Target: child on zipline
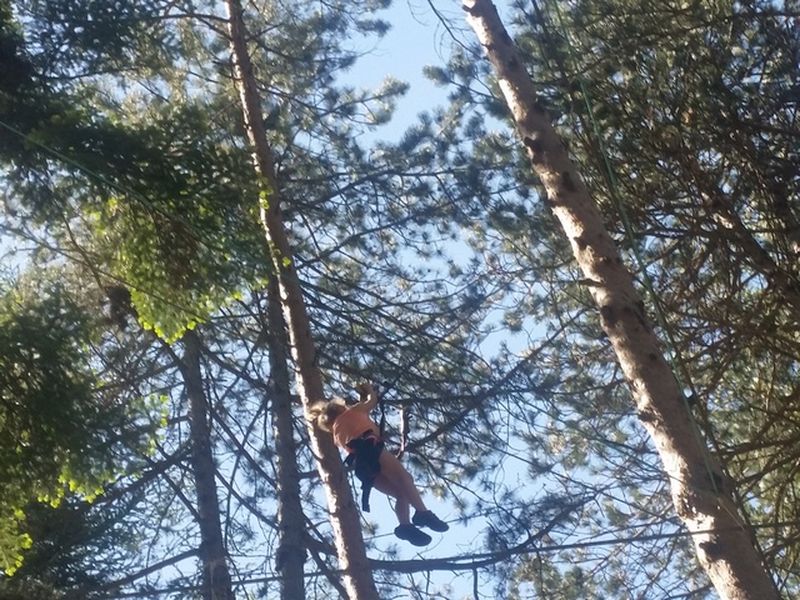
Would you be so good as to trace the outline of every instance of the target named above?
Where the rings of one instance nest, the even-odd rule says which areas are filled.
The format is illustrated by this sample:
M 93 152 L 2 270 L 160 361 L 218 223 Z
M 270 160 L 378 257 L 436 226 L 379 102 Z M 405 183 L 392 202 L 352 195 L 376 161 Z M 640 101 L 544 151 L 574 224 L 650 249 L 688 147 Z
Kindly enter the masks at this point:
M 362 400 L 349 408 L 342 400 L 336 399 L 326 403 L 321 407 L 317 422 L 321 428 L 332 433 L 334 442 L 348 453 L 346 464 L 355 463 L 355 475 L 363 482 L 362 509 L 369 511 L 368 501 L 369 491 L 373 486 L 383 493 L 396 499 L 395 510 L 399 523 L 394 532 L 397 537 L 417 546 L 425 546 L 431 542 L 431 537 L 417 527 L 426 527 L 438 532 L 448 531 L 449 526 L 426 508 L 412 477 L 405 469 L 396 456 L 385 450 L 378 426 L 368 415 L 378 402 L 378 396 L 372 384 L 365 383 L 359 386 Z M 410 505 L 416 510 L 412 520 L 408 517 Z

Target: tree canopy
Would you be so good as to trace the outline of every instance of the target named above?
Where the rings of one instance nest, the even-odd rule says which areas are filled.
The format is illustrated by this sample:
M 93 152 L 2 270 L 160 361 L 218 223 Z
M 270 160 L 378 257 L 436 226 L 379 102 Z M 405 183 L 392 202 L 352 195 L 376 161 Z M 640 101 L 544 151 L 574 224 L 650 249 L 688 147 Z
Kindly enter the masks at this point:
M 335 597 L 343 593 L 337 548 L 299 389 L 280 270 L 296 273 L 327 397 L 350 396 L 359 380 L 379 383 L 391 449 L 403 448 L 403 462 L 450 522 L 451 531 L 418 555 L 389 535 L 395 525 L 382 507 L 360 517 L 369 564 L 380 598 L 717 598 L 670 499 L 668 481 L 591 299 L 590 282 L 581 273 L 513 123 L 493 70 L 459 12 L 430 5 L 423 17 L 440 24 L 440 49 L 424 72 L 448 92 L 446 105 L 427 108 L 397 136 L 383 135 L 399 99 L 413 97 L 416 87 L 387 76 L 375 90 L 348 84 L 365 45 L 379 45 L 403 5 L 385 0 L 253 1 L 242 7 L 248 53 L 275 178 L 255 172 L 225 3 L 208 0 L 0 0 L 0 257 L 0 570 L 0 598 Z M 723 475 L 757 553 L 782 598 L 800 595 L 798 488 L 800 372 L 800 106 L 800 5 L 796 2 L 669 1 L 648 7 L 626 0 L 496 2 L 538 93 L 538 101 L 564 141 L 644 302 L 641 314 L 653 323 L 702 439 Z M 290 257 L 274 262 L 275 240 L 265 235 L 258 213 L 279 200 Z

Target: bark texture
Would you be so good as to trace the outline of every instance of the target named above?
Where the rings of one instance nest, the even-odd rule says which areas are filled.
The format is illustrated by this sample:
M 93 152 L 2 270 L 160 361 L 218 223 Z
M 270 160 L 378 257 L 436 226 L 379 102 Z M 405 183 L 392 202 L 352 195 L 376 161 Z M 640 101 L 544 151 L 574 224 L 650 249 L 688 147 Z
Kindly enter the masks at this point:
M 282 313 L 277 283 L 273 279 L 268 286 L 268 317 L 269 327 L 268 338 L 270 369 L 273 393 L 271 397 L 274 435 L 277 458 L 279 548 L 275 559 L 276 567 L 281 577 L 281 600 L 305 600 L 304 575 L 304 566 L 306 555 L 304 540 L 305 523 L 300 498 L 300 481 L 296 457 L 297 449 L 293 434 L 293 419 L 290 392 L 290 375 L 288 369 L 288 355 L 285 324 Z
M 298 389 L 306 413 L 311 449 L 317 459 L 317 465 L 327 499 L 340 568 L 343 574 L 343 584 L 351 600 L 378 600 L 378 594 L 374 583 L 361 532 L 359 517 L 339 454 L 330 435 L 317 428 L 309 411 L 313 404 L 325 398 L 321 371 L 318 367 L 316 350 L 298 276 L 294 268 L 291 250 L 281 216 L 279 188 L 271 149 L 267 140 L 260 103 L 260 99 L 246 42 L 247 38 L 240 0 L 226 0 L 229 22 L 229 33 L 237 86 L 240 94 L 246 134 L 251 147 L 254 166 L 261 185 L 261 216 L 281 297 L 281 304 L 290 339 L 292 357 L 295 363 Z
M 729 484 L 703 442 L 656 337 L 644 314 L 644 306 L 596 207 L 541 105 L 537 101 L 536 90 L 520 59 L 514 43 L 505 29 L 492 2 L 488 0 L 464 0 L 467 19 L 493 66 L 500 86 L 534 170 L 546 189 L 549 202 L 567 237 L 599 310 L 603 329 L 607 334 L 630 386 L 640 420 L 652 438 L 670 482 L 672 498 L 677 513 L 691 532 L 698 557 L 722 600 L 766 600 L 779 598 L 777 592 L 754 546 L 750 531 L 744 526 L 731 495 Z
M 195 331 L 188 331 L 183 338 L 185 352 L 180 366 L 190 404 L 190 433 L 192 444 L 191 464 L 194 477 L 197 500 L 197 515 L 201 538 L 199 553 L 202 565 L 202 592 L 204 600 L 234 600 L 230 575 L 221 530 L 221 522 L 216 488 L 215 469 L 210 439 L 209 416 L 209 408 L 203 385 L 200 363 L 200 343 Z

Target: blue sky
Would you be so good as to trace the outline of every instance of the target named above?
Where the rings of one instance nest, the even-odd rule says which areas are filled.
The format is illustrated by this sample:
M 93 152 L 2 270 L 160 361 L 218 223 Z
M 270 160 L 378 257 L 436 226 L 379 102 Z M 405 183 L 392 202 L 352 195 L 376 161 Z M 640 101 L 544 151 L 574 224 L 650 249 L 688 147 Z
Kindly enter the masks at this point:
M 451 32 L 466 42 L 472 41 L 472 32 L 467 28 L 459 2 L 442 3 L 441 14 L 448 19 L 450 31 L 444 27 L 426 0 L 395 0 L 393 6 L 381 16 L 393 26 L 381 40 L 370 40 L 355 47 L 366 53 L 342 79 L 344 83 L 367 88 L 377 88 L 387 76 L 409 83 L 410 89 L 397 105 L 394 119 L 374 132 L 375 139 L 396 141 L 408 127 L 415 123 L 419 114 L 446 103 L 448 90 L 432 83 L 423 76 L 423 68 L 428 65 L 445 65 L 452 41 Z M 373 492 L 371 502 L 372 512 L 363 516 L 364 520 L 378 526 L 376 534 L 371 537 L 364 528 L 365 537 L 373 539 L 381 549 L 396 546 L 398 559 L 453 557 L 459 555 L 469 555 L 482 549 L 487 521 L 483 518 L 474 519 L 468 523 L 451 523 L 451 530 L 445 534 L 431 533 L 434 543 L 424 548 L 416 548 L 395 538 L 392 533 L 397 522 L 387 498 L 378 492 Z M 449 586 L 451 600 L 473 597 L 473 575 L 469 572 L 444 572 L 433 572 L 432 581 L 434 587 Z M 522 485 L 525 464 L 509 457 L 496 476 L 514 488 Z M 446 521 L 458 516 L 457 508 L 449 502 L 436 498 L 427 490 L 422 489 L 423 497 L 429 507 Z M 482 597 L 493 597 L 493 590 L 487 585 L 479 585 Z M 359 485 L 354 481 L 354 493 L 358 499 Z M 397 419 L 397 415 L 387 414 L 389 420 Z
M 380 40 L 371 39 L 355 45 L 357 49 L 366 53 L 343 78 L 345 83 L 368 88 L 376 88 L 388 76 L 410 84 L 410 89 L 397 105 L 395 115 L 391 122 L 375 131 L 379 139 L 396 139 L 407 127 L 415 122 L 418 114 L 446 102 L 447 90 L 432 83 L 423 76 L 422 72 L 425 65 L 442 65 L 446 62 L 450 38 L 431 9 L 426 0 L 395 0 L 391 8 L 380 15 L 391 24 L 391 30 Z M 450 10 L 445 13 L 454 18 L 461 15 Z M 459 10 L 457 3 L 452 6 Z

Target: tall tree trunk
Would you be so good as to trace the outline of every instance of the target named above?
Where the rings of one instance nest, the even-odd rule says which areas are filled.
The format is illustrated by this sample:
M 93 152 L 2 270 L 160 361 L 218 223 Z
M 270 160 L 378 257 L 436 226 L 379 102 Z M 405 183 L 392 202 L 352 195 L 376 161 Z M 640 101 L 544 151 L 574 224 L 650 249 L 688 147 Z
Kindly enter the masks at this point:
M 676 511 L 692 535 L 698 558 L 723 600 L 776 600 L 778 594 L 753 544 L 750 532 L 739 517 L 729 486 L 702 440 L 671 370 L 664 358 L 657 339 L 646 319 L 642 302 L 597 209 L 537 98 L 535 88 L 522 63 L 512 40 L 502 24 L 491 0 L 464 0 L 467 18 L 495 69 L 499 84 L 535 171 L 545 187 L 553 211 L 563 228 L 600 312 L 602 326 L 609 338 L 633 393 L 639 418 L 651 437 L 660 455 L 671 486 L 672 498 Z
M 195 483 L 197 502 L 197 509 L 201 538 L 199 554 L 203 566 L 202 591 L 204 600 L 234 600 L 221 530 L 221 522 L 215 480 L 215 468 L 211 447 L 209 421 L 209 408 L 203 385 L 200 363 L 200 342 L 195 331 L 188 331 L 182 339 L 185 350 L 180 367 L 190 404 L 190 433 L 192 444 L 191 462 Z
M 330 435 L 317 427 L 309 411 L 313 404 L 325 398 L 321 371 L 317 365 L 317 354 L 298 276 L 294 268 L 292 253 L 283 224 L 280 207 L 280 196 L 271 149 L 267 140 L 253 68 L 246 44 L 247 37 L 240 0 L 226 0 L 229 20 L 229 35 L 234 62 L 236 81 L 240 94 L 246 133 L 251 146 L 254 165 L 260 185 L 261 216 L 281 297 L 281 303 L 290 338 L 292 356 L 296 365 L 298 389 L 305 409 L 311 446 L 326 495 L 344 586 L 351 600 L 377 600 L 378 596 L 361 534 L 359 515 L 337 450 Z
M 281 600 L 305 600 L 304 577 L 304 567 L 306 552 L 304 541 L 304 517 L 300 500 L 300 486 L 293 427 L 293 419 L 290 392 L 290 381 L 285 324 L 281 309 L 278 286 L 273 278 L 268 287 L 268 316 L 269 328 L 268 337 L 270 373 L 273 386 L 272 403 L 273 427 L 277 458 L 279 545 L 275 561 L 281 577 Z

